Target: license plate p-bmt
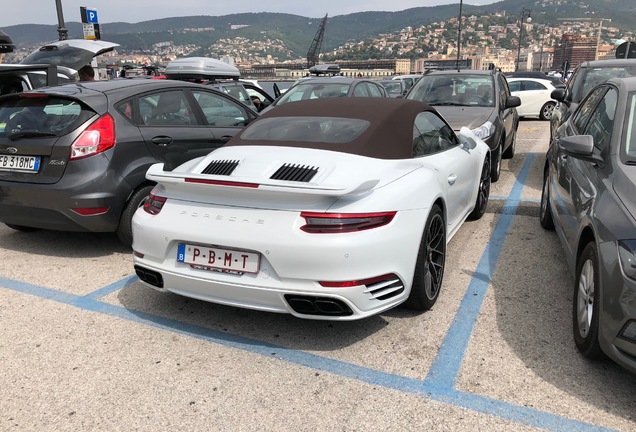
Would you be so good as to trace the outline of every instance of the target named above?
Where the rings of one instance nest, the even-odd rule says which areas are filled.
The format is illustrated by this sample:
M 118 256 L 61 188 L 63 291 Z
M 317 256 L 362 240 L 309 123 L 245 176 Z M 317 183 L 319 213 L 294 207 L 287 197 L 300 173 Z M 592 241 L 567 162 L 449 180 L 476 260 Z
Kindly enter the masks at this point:
M 250 273 L 258 273 L 260 256 L 258 253 L 253 253 L 228 249 L 181 243 L 178 245 L 177 262 L 198 266 L 207 267 L 214 269 Z

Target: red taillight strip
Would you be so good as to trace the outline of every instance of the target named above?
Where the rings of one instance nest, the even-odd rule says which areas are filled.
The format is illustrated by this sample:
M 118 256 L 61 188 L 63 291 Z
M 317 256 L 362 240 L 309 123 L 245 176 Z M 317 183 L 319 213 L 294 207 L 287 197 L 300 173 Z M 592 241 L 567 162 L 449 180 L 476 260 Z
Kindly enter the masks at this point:
M 299 228 L 303 231 L 309 233 L 320 233 L 324 234 L 331 233 L 344 233 L 361 231 L 380 227 L 389 224 L 393 219 L 397 212 L 392 211 L 390 212 L 364 213 L 327 213 L 301 212 L 300 216 L 306 219 L 307 224 Z
M 239 182 L 216 180 L 203 179 L 191 178 L 185 178 L 185 182 L 188 183 L 209 184 L 213 185 L 234 187 L 257 188 L 261 185 L 254 183 Z
M 336 282 L 330 281 L 320 281 L 319 284 L 324 287 L 333 288 L 343 288 L 373 284 L 384 280 L 393 279 L 397 279 L 397 276 L 394 274 L 386 274 L 384 275 L 375 277 L 361 280 L 343 281 Z

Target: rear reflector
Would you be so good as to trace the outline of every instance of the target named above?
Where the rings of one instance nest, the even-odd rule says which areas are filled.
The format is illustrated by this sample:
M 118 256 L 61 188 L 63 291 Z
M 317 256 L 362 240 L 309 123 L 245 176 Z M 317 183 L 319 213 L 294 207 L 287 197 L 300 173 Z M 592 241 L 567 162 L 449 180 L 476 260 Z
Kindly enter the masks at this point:
M 185 181 L 187 183 L 194 183 L 215 185 L 224 186 L 234 187 L 257 188 L 261 185 L 254 183 L 237 182 L 217 180 L 213 180 L 192 178 L 186 178 Z
M 86 130 L 84 130 L 71 146 L 71 152 L 70 159 L 75 160 L 101 153 L 115 146 L 116 141 L 115 130 L 115 124 L 114 120 L 110 114 L 106 114 L 93 122 Z
M 322 213 L 302 212 L 300 216 L 306 219 L 307 224 L 299 228 L 303 231 L 309 233 L 345 233 L 361 231 L 380 227 L 386 225 L 391 222 L 397 212 L 361 213 Z
M 356 286 L 362 286 L 376 283 L 385 280 L 397 279 L 397 276 L 394 274 L 387 274 L 371 278 L 359 280 L 343 281 L 334 282 L 332 281 L 320 281 L 319 284 L 324 287 L 333 288 L 344 288 Z
M 110 209 L 107 207 L 101 207 L 99 208 L 72 208 L 71 210 L 78 214 L 82 215 L 83 216 L 90 216 L 104 214 Z

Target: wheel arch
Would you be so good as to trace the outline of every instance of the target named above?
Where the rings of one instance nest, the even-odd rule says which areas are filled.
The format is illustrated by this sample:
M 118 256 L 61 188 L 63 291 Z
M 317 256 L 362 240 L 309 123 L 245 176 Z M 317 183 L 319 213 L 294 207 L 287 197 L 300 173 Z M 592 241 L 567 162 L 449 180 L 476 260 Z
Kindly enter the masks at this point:
M 593 241 L 597 243 L 596 240 L 596 235 L 593 229 L 590 225 L 584 227 L 579 236 L 579 240 L 578 240 L 576 253 L 574 267 L 575 268 L 582 253 L 584 249 L 589 243 Z
M 126 206 L 130 201 L 133 195 L 139 190 L 147 186 L 151 186 L 155 187 L 156 183 L 148 180 L 145 180 L 139 184 L 134 188 L 132 189 L 126 198 L 124 205 L 122 209 L 122 214 L 125 209 Z

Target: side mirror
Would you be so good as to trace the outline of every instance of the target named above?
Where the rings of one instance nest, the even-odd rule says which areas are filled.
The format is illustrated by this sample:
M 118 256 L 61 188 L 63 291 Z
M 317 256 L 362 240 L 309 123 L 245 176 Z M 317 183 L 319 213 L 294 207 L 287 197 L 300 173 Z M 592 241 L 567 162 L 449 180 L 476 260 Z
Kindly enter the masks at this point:
M 565 103 L 566 89 L 564 88 L 556 88 L 556 89 L 552 91 L 550 97 L 555 100 L 560 102 Z
M 603 160 L 599 154 L 594 152 L 594 138 L 590 135 L 573 135 L 575 136 L 560 137 L 557 141 L 559 147 L 563 152 L 569 156 L 596 164 L 603 164 Z
M 461 145 L 465 148 L 469 150 L 476 148 L 477 144 L 474 133 L 468 128 L 464 126 L 460 130 L 458 135 Z
M 506 101 L 505 108 L 510 108 L 517 107 L 521 105 L 521 101 L 520 97 L 516 96 L 507 96 Z

